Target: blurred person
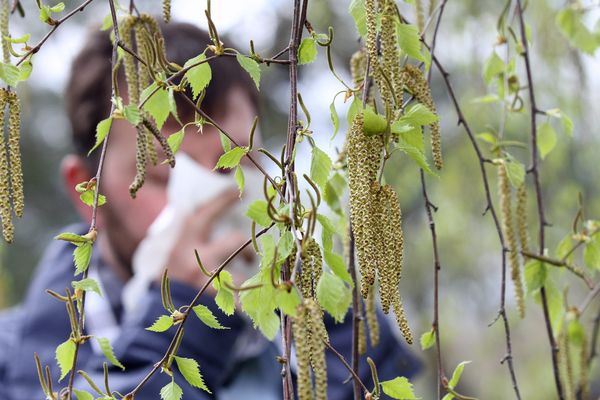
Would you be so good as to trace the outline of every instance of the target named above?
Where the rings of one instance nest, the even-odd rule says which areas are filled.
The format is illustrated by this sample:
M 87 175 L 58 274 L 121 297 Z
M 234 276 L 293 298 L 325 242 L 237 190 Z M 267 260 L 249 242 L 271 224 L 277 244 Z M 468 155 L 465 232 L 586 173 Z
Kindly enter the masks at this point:
M 165 165 L 148 166 L 145 184 L 133 200 L 127 189 L 135 174 L 135 128 L 124 119 L 115 119 L 111 129 L 100 190 L 107 198 L 107 203 L 98 209 L 98 235 L 89 270 L 103 287 L 103 298 L 89 292 L 86 302 L 86 333 L 110 337 L 117 357 L 126 370 L 111 369 L 110 380 L 111 390 L 125 394 L 132 390 L 163 356 L 176 330 L 157 333 L 146 330 L 161 315 L 165 314 L 160 295 L 160 273 L 155 275 L 147 290 L 137 293 L 135 312 L 126 312 L 122 294 L 134 275 L 133 261 L 136 251 L 148 234 L 149 228 L 167 206 L 169 181 L 179 166 L 172 171 Z M 46 288 L 61 293 L 73 282 L 73 245 L 55 240 L 48 246 L 22 304 L 0 317 L 0 400 L 30 400 L 41 396 L 33 355 L 37 352 L 43 365 L 49 365 L 54 383 L 60 374 L 54 357 L 56 346 L 66 340 L 71 332 L 64 304 L 48 296 Z M 199 302 L 211 310 L 228 330 L 213 330 L 193 316 L 188 319 L 178 355 L 196 359 L 211 394 L 188 386 L 175 367 L 176 380 L 184 390 L 184 399 L 281 399 L 281 366 L 277 361 L 280 341 L 271 342 L 264 338 L 240 312 L 228 317 L 216 308 L 213 291 L 202 295 Z M 206 125 L 201 134 L 191 124 L 179 151 L 195 162 L 202 175 L 188 183 L 209 192 L 212 200 L 198 208 L 184 220 L 164 263 L 169 272 L 173 300 L 176 306 L 187 305 L 207 280 L 196 264 L 194 248 L 208 268 L 216 267 L 248 239 L 249 232 L 233 229 L 214 235 L 221 221 L 236 212 L 245 218 L 237 190 L 215 192 L 206 179 L 223 178 L 223 171 L 211 170 L 223 152 L 217 129 Z M 74 186 L 95 176 L 100 150 L 86 156 L 95 141 L 95 127 L 110 112 L 112 43 L 107 32 L 94 31 L 73 63 L 66 95 L 67 109 L 72 128 L 75 152 L 62 159 L 61 172 L 70 198 L 83 222 L 60 230 L 84 235 L 89 227 L 92 209 L 81 202 Z M 213 76 L 201 107 L 230 133 L 240 145 L 248 145 L 248 131 L 258 110 L 257 91 L 252 81 L 232 57 L 222 57 L 211 62 Z M 369 355 L 376 361 L 382 381 L 400 376 L 412 377 L 421 365 L 396 338 L 384 317 L 380 314 L 381 341 L 376 348 L 369 348 Z M 211 42 L 207 33 L 189 24 L 172 23 L 162 26 L 169 60 L 181 65 L 204 50 Z M 332 353 L 328 351 L 329 399 L 351 399 L 353 390 L 348 371 Z M 350 360 L 352 335 L 351 312 L 339 325 L 326 315 L 325 321 L 333 346 Z M 101 381 L 104 356 L 90 341 L 80 347 L 76 369 L 86 370 L 97 382 Z M 157 372 L 137 394 L 135 399 L 155 399 L 170 378 Z M 194 110 L 182 102 L 177 109 L 182 122 L 194 121 Z M 163 128 L 164 132 L 175 132 L 181 127 L 170 117 Z M 371 382 L 369 369 L 363 363 L 359 373 L 364 382 Z M 258 172 L 244 159 L 244 167 L 250 177 Z M 90 390 L 86 382 L 77 378 L 75 388 Z M 241 256 L 256 264 L 249 247 Z M 126 93 L 122 70 L 119 76 L 122 93 Z

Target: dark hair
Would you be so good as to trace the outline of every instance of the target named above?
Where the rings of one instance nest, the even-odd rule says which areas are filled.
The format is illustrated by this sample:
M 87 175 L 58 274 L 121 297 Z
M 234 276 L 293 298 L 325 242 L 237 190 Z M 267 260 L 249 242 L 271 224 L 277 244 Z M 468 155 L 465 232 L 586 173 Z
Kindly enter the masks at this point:
M 85 45 L 73 62 L 66 92 L 66 107 L 72 130 L 72 138 L 76 153 L 85 156 L 95 143 L 95 129 L 97 124 L 110 113 L 111 85 L 111 69 L 112 43 L 108 32 L 95 29 L 88 37 Z M 258 96 L 254 83 L 233 57 L 219 57 L 209 62 L 213 71 L 212 78 L 202 102 L 202 110 L 214 117 L 222 116 L 226 94 L 235 87 L 240 87 L 245 90 L 254 106 L 258 109 Z M 198 55 L 212 42 L 206 32 L 190 24 L 172 22 L 168 24 L 161 24 L 161 30 L 164 38 L 169 61 L 182 65 L 189 59 Z M 183 119 L 191 119 L 194 110 L 176 96 L 179 116 Z M 124 81 L 123 68 L 121 65 L 118 79 L 121 85 Z M 228 39 L 221 38 L 226 44 Z

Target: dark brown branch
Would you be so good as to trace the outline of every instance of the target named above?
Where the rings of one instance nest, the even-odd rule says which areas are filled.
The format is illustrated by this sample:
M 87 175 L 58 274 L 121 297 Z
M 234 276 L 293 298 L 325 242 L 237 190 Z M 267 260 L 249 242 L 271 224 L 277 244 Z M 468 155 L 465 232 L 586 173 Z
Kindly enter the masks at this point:
M 531 165 L 529 169 L 533 176 L 535 190 L 536 194 L 539 225 L 538 235 L 539 247 L 539 255 L 543 255 L 545 247 L 545 227 L 547 223 L 545 219 L 543 201 L 538 164 L 537 123 L 536 118 L 538 109 L 535 96 L 531 67 L 529 48 L 525 27 L 522 4 L 521 0 L 516 1 L 518 21 L 520 28 L 520 35 L 523 48 L 523 55 L 525 62 L 526 71 L 530 101 L 531 144 Z M 540 291 L 547 333 L 551 349 L 552 364 L 557 393 L 560 400 L 564 399 L 563 389 L 559 374 L 558 355 L 558 347 L 555 340 L 548 308 L 548 302 L 545 287 L 542 287 Z
M 328 341 L 324 341 L 324 342 L 326 346 L 330 351 L 336 355 L 336 356 L 348 370 L 352 376 L 354 380 L 363 389 L 365 393 L 369 393 L 370 392 L 360 378 L 355 372 L 353 369 L 347 362 L 344 358 Z

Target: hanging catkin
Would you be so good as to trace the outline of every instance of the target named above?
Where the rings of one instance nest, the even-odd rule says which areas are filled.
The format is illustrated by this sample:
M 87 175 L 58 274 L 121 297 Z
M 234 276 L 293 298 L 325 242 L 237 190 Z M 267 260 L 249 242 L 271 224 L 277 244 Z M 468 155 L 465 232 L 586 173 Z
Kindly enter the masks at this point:
M 385 76 L 383 82 L 377 83 L 382 85 L 380 89 L 386 109 L 392 112 L 401 108 L 402 104 L 403 92 L 402 76 L 400 68 L 396 25 L 397 19 L 395 2 L 392 0 L 385 0 L 381 21 L 381 42 L 382 64 L 381 73 Z M 393 113 L 388 116 L 393 119 Z
M 5 64 L 9 64 L 11 59 L 10 48 L 10 42 L 6 38 L 10 37 L 9 26 L 9 17 L 10 11 L 9 0 L 1 0 L 0 9 L 0 34 L 2 35 L 1 42 L 2 40 L 3 61 Z
M 297 315 L 292 322 L 292 331 L 294 339 L 297 365 L 297 381 L 296 383 L 298 396 L 299 400 L 312 400 L 312 388 L 310 376 L 310 346 L 308 324 L 308 317 L 303 306 L 298 307 Z
M 403 306 L 400 296 L 398 296 L 394 299 L 393 306 L 395 315 L 397 323 L 402 334 L 408 344 L 413 344 L 413 339 L 412 334 L 409 326 L 407 318 L 406 318 Z
M 376 347 L 379 343 L 380 330 L 376 312 L 376 306 L 375 289 L 371 288 L 368 295 L 367 299 L 365 301 L 366 304 L 365 309 L 365 315 L 368 326 L 369 332 L 369 339 L 372 347 Z
M 3 132 L 0 136 L 0 216 L 2 220 L 3 235 L 5 240 L 9 243 L 13 242 L 14 230 L 11 215 L 10 190 L 9 177 L 10 173 L 9 170 L 8 151 Z M 0 89 L 0 103 L 1 107 L 0 111 L 0 127 L 4 127 L 5 119 L 5 112 L 7 101 L 7 91 L 4 89 Z
M 432 113 L 437 114 L 436 109 L 427 80 L 420 69 L 413 65 L 407 63 L 402 70 L 403 76 L 402 80 L 410 92 L 417 100 L 428 108 Z M 443 166 L 443 162 L 441 148 L 441 137 L 439 120 L 436 120 L 431 126 L 431 144 L 434 163 L 437 169 L 441 169 Z
M 163 0 L 162 6 L 163 14 L 163 19 L 165 23 L 166 23 L 170 22 L 171 16 L 171 0 Z
M 527 217 L 527 196 L 525 183 L 523 183 L 518 187 L 516 195 L 517 199 L 517 204 L 516 211 L 518 232 L 520 244 L 523 251 L 527 251 L 528 249 Z
M 130 54 L 126 52 L 123 55 L 123 59 L 129 104 L 139 104 L 139 90 L 138 77 L 135 58 Z M 119 28 L 122 39 L 126 47 L 130 49 L 134 49 L 132 36 L 134 32 L 134 27 L 137 21 L 136 17 L 131 15 L 124 18 Z
M 586 333 L 583 328 L 581 331 L 581 338 L 579 360 L 579 385 L 581 392 L 581 400 L 590 400 L 589 370 L 588 359 L 588 343 Z
M 499 160 L 497 165 L 498 181 L 498 188 L 500 200 L 500 206 L 502 213 L 502 227 L 505 238 L 511 270 L 511 277 L 514 285 L 517 302 L 517 307 L 521 318 L 524 318 L 525 312 L 524 295 L 524 291 L 521 277 L 517 245 L 512 218 L 511 191 L 510 182 L 507 175 L 506 168 L 504 160 Z
M 129 191 L 132 198 L 135 198 L 138 190 L 141 188 L 145 180 L 146 166 L 146 153 L 147 149 L 146 140 L 146 131 L 142 123 L 136 126 L 136 174 L 134 180 L 129 187 Z
M 564 320 L 561 331 L 558 337 L 558 348 L 559 370 L 565 394 L 565 400 L 575 400 L 575 393 L 573 385 L 573 374 L 570 350 L 570 343 L 568 329 L 568 322 Z
M 19 217 L 23 217 L 24 205 L 24 199 L 23 178 L 21 157 L 20 148 L 20 126 L 21 122 L 20 109 L 20 103 L 15 91 L 9 91 L 6 93 L 9 113 L 8 136 L 8 143 L 10 170 L 10 177 L 13 205 L 15 214 Z

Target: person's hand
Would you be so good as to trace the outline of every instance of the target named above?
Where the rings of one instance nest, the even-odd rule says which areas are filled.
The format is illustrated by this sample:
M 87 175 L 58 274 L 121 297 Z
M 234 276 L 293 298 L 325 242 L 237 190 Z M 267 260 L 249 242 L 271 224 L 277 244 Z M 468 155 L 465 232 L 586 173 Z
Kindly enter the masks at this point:
M 219 223 L 219 219 L 225 215 L 239 198 L 239 194 L 235 189 L 224 193 L 209 203 L 199 208 L 186 219 L 180 233 L 179 237 L 169 255 L 166 265 L 168 269 L 169 278 L 200 288 L 205 284 L 208 278 L 201 270 L 196 261 L 194 250 L 197 250 L 203 265 L 209 272 L 217 267 L 224 261 L 248 239 L 247 235 L 237 230 L 228 231 L 216 238 L 212 238 L 214 226 Z M 255 257 L 251 246 L 247 246 L 237 257 L 242 257 L 249 261 Z M 214 291 L 211 284 L 206 291 Z

